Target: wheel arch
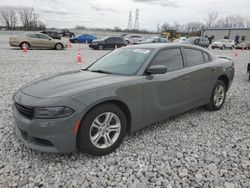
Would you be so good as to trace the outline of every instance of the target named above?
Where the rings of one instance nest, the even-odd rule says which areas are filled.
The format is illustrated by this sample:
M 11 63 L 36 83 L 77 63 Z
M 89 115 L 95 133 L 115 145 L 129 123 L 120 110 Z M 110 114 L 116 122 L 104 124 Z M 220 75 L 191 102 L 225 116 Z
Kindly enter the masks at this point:
M 132 125 L 131 116 L 131 112 L 127 104 L 121 100 L 117 99 L 106 99 L 101 101 L 100 101 L 89 106 L 89 107 L 86 111 L 81 118 L 80 122 L 82 122 L 88 113 L 93 109 L 98 106 L 105 104 L 113 104 L 119 107 L 124 113 L 127 119 L 127 132 L 131 132 L 131 123 Z
M 226 92 L 228 90 L 229 86 L 229 80 L 228 76 L 224 74 L 224 75 L 219 76 L 217 80 L 220 80 L 224 82 L 226 87 Z

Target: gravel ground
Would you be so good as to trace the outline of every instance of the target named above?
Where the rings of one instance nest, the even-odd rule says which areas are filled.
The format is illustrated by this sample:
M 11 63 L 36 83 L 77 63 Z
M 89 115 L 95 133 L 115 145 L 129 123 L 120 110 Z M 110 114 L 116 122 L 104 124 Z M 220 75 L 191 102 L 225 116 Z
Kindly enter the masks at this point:
M 80 47 L 85 62 L 91 62 L 109 51 L 93 51 L 85 45 L 74 44 L 72 48 L 61 51 L 49 50 L 31 50 L 27 53 L 8 47 L 8 36 L 0 35 L 0 159 L 0 187 L 111 187 L 128 187 L 132 188 L 143 187 L 221 187 L 231 188 L 236 187 L 250 187 L 250 87 L 250 83 L 247 79 L 246 66 L 250 59 L 250 51 L 237 51 L 238 57 L 234 56 L 236 51 L 224 50 L 212 50 L 217 54 L 232 56 L 235 61 L 235 78 L 224 105 L 220 111 L 214 112 L 208 111 L 204 108 L 199 108 L 141 130 L 131 135 L 126 136 L 124 141 L 116 151 L 108 155 L 100 157 L 94 157 L 81 152 L 77 152 L 65 155 L 41 153 L 28 149 L 15 138 L 13 130 L 14 126 L 12 115 L 12 96 L 16 90 L 26 83 L 36 78 L 50 74 L 70 70 L 79 69 L 76 59 L 77 51 Z

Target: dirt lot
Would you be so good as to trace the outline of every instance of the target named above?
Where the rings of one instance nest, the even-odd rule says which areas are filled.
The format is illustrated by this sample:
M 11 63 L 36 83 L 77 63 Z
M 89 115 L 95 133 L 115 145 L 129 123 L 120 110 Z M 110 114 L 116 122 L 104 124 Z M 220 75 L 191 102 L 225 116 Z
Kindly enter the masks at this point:
M 64 155 L 41 153 L 28 149 L 15 138 L 13 130 L 14 126 L 12 115 L 12 95 L 24 84 L 36 78 L 50 74 L 81 68 L 76 61 L 76 56 L 79 48 L 85 63 L 93 61 L 109 51 L 90 50 L 86 44 L 73 44 L 72 48 L 60 51 L 52 50 L 30 50 L 27 54 L 19 50 L 8 46 L 9 36 L 0 34 L 0 156 L 0 187 L 110 187 L 217 187 L 250 187 L 250 81 L 247 80 L 246 67 L 250 59 L 250 51 L 233 50 L 213 50 L 214 53 L 231 56 L 235 62 L 235 79 L 227 95 L 224 107 L 220 111 L 211 112 L 202 107 L 137 132 L 127 136 L 122 144 L 115 152 L 103 157 L 94 157 L 81 152 Z

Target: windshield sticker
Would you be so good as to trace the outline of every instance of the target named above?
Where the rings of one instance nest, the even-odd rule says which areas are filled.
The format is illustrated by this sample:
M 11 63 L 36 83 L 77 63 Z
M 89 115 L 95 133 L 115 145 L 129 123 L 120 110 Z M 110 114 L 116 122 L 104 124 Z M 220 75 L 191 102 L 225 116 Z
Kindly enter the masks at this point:
M 150 50 L 142 49 L 135 49 L 134 52 L 143 53 L 147 54 L 148 52 L 149 54 Z

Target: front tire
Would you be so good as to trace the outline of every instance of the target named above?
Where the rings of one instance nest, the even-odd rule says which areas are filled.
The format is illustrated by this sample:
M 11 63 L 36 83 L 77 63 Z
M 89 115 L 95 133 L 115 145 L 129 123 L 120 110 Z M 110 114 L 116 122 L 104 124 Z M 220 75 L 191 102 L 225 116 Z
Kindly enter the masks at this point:
M 220 80 L 217 80 L 217 81 L 214 87 L 212 94 L 210 98 L 210 100 L 207 106 L 208 109 L 212 111 L 216 111 L 220 109 L 223 105 L 226 97 L 226 87 L 224 82 Z
M 55 46 L 55 49 L 58 50 L 62 50 L 63 49 L 63 45 L 59 43 L 58 42 Z
M 89 112 L 86 116 L 81 123 L 77 138 L 78 148 L 83 151 L 95 156 L 100 156 L 105 155 L 112 152 L 119 146 L 123 139 L 126 133 L 127 129 L 127 120 L 125 115 L 123 111 L 117 106 L 113 104 L 107 103 L 108 104 L 103 104 L 96 107 Z

